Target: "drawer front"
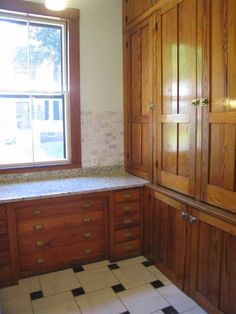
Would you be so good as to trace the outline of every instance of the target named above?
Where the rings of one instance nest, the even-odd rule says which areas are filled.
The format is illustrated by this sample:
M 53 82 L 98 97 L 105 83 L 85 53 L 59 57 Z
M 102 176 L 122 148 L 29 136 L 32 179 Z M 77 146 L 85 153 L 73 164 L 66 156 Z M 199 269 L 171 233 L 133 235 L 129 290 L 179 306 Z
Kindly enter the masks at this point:
M 135 227 L 133 228 L 124 229 L 116 231 L 115 232 L 115 243 L 125 242 L 136 239 L 140 239 L 141 235 L 141 228 L 139 227 Z
M 139 254 L 141 251 L 141 241 L 139 240 L 133 240 L 135 241 L 131 241 L 123 243 L 116 244 L 114 249 L 115 257 L 123 257 L 128 256 L 135 253 Z
M 43 232 L 39 235 L 37 234 L 32 237 L 20 237 L 18 241 L 19 246 L 19 250 L 22 255 L 27 255 L 33 253 L 40 252 L 44 250 L 49 250 L 53 248 L 68 246 L 75 244 L 82 243 L 94 240 L 101 242 L 105 240 L 105 234 L 104 225 L 92 225 L 94 226 L 84 227 L 79 229 L 76 227 L 65 229 L 60 230 L 52 232 Z
M 9 251 L 7 250 L 4 250 L 0 251 L 0 266 L 6 266 L 10 264 L 10 260 Z
M 7 234 L 8 230 L 7 226 L 7 222 L 5 221 L 0 221 L 0 234 Z
M 46 218 L 36 219 L 25 221 L 19 221 L 17 225 L 17 230 L 19 235 L 34 234 L 39 233 L 50 230 L 52 231 L 67 227 L 77 227 L 96 224 L 104 224 L 104 213 L 103 209 L 98 211 L 79 214 L 74 214 L 67 216 L 62 216 Z
M 61 204 L 59 203 L 47 205 L 41 205 L 37 206 L 25 208 L 16 208 L 16 214 L 17 220 L 31 219 L 52 216 L 57 217 L 55 216 L 74 214 L 82 214 L 85 212 L 103 210 L 106 205 L 106 201 L 103 197 L 98 199 L 87 199 L 71 202 L 63 203 Z
M 114 196 L 115 202 L 122 202 L 132 200 L 139 200 L 141 197 L 141 189 L 128 189 L 126 190 L 125 190 L 114 192 L 115 195 Z
M 115 216 L 120 216 L 124 215 L 131 214 L 138 212 L 140 212 L 140 202 L 126 202 L 128 203 L 116 204 L 115 207 Z
M 5 267 L 0 267 L 0 287 L 6 287 L 6 286 L 11 284 L 12 282 L 11 270 L 9 266 L 3 266 Z
M 135 226 L 139 226 L 141 222 L 141 215 L 140 213 L 136 213 L 131 215 L 120 216 L 115 218 L 115 229 L 127 228 L 130 227 Z
M 9 249 L 8 248 L 9 246 L 9 242 L 7 234 L 4 234 L 0 236 L 0 251 L 3 250 Z
M 85 260 L 100 258 L 102 259 L 105 258 L 105 241 L 88 241 L 88 243 L 70 245 L 70 246 L 59 248 L 55 248 L 41 252 L 28 255 L 20 255 L 20 271 L 38 271 L 53 267 L 66 265 L 80 263 Z

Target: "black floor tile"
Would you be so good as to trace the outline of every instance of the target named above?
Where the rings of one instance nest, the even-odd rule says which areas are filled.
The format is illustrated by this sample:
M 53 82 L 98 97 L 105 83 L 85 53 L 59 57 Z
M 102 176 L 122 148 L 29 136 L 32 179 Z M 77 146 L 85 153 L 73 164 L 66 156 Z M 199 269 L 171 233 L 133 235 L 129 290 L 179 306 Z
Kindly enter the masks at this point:
M 75 273 L 84 271 L 84 268 L 80 265 L 76 266 L 73 268 L 73 270 Z
M 79 288 L 78 288 L 71 290 L 72 293 L 74 297 L 75 297 L 85 294 L 85 292 L 83 288 L 81 287 Z
M 164 285 L 160 280 L 156 280 L 156 281 L 150 283 L 153 287 L 157 289 L 158 288 L 165 286 Z
M 43 292 L 41 291 L 36 291 L 38 292 L 34 292 L 30 293 L 30 296 L 31 300 L 35 300 L 41 298 L 43 298 Z
M 179 314 L 179 313 L 174 307 L 170 306 L 168 307 L 167 307 L 163 309 L 162 310 L 163 313 L 168 314 Z
M 128 311 L 120 313 L 121 314 L 131 314 L 129 313 L 131 312 Z
M 148 267 L 154 265 L 151 261 L 146 261 L 141 263 L 146 267 Z
M 124 286 L 122 284 L 118 284 L 111 287 L 112 288 L 114 292 L 119 293 L 117 292 L 121 292 L 125 290 Z
M 112 263 L 114 264 L 106 265 L 112 270 L 119 269 L 120 268 L 116 263 Z

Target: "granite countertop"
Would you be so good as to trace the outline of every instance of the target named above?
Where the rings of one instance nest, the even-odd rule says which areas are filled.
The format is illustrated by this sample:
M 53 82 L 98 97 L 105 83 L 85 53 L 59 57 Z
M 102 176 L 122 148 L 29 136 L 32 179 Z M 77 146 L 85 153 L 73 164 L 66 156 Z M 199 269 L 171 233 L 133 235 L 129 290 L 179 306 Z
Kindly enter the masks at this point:
M 75 178 L 62 178 L 50 180 L 42 180 L 34 182 L 28 182 L 8 183 L 0 184 L 0 203 L 8 203 L 18 201 L 46 198 L 60 196 L 80 194 L 105 191 L 117 189 L 140 187 L 150 182 L 124 172 L 119 174 L 97 174 L 93 176 L 83 176 Z

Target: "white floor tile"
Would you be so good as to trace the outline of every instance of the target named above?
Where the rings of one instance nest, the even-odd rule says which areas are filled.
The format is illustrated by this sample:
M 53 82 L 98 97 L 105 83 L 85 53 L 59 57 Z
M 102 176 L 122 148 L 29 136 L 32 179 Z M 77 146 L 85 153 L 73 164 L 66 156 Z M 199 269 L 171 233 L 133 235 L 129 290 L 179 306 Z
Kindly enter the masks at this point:
M 104 260 L 104 261 L 93 263 L 86 265 L 83 266 L 83 268 L 87 271 L 92 270 L 103 267 L 111 263 L 107 260 Z
M 86 293 L 94 291 L 105 288 L 110 287 L 114 285 L 119 284 L 119 282 L 116 277 L 115 277 L 111 271 L 111 270 L 106 267 L 103 267 L 92 270 L 75 273 L 78 278 L 82 286 Z
M 135 257 L 133 258 L 127 259 L 117 262 L 117 263 L 120 267 L 124 267 L 132 265 L 143 262 L 147 261 L 147 259 L 143 256 L 137 256 L 139 257 Z
M 31 314 L 33 313 L 31 303 L 29 296 L 21 296 L 13 299 L 9 299 L 4 301 L 1 301 L 1 305 L 3 313 L 6 314 Z
M 67 270 L 60 271 L 47 274 L 39 276 L 39 280 L 42 288 L 43 294 L 44 296 L 48 296 L 67 291 L 77 288 L 81 286 L 74 273 L 71 269 L 67 269 Z
M 108 288 L 94 292 L 88 293 L 88 294 L 76 297 L 76 300 L 82 313 L 83 314 L 119 314 L 123 312 L 128 311 L 127 310 L 116 295 L 111 288 Z
M 164 287 L 159 288 L 158 291 L 177 311 L 181 313 L 194 308 L 197 307 L 197 304 L 190 298 L 186 295 L 174 285 L 172 284 L 169 285 Z
M 148 271 L 146 267 L 139 263 L 118 269 L 112 270 L 115 275 L 120 281 L 126 289 L 133 288 L 143 284 L 151 282 L 156 280 L 156 278 Z
M 128 309 L 130 313 L 137 314 L 147 314 L 155 312 L 153 311 L 158 311 L 169 306 L 169 305 L 166 301 L 154 288 L 149 285 L 151 284 L 147 284 L 142 286 L 124 291 L 119 293 L 118 295 L 124 304 Z
M 198 306 L 198 307 L 195 308 L 191 310 L 184 312 L 182 313 L 185 314 L 207 314 L 207 312 L 205 312 L 202 308 Z
M 166 285 L 171 284 L 171 282 L 162 272 L 158 270 L 156 266 L 151 266 L 147 267 L 148 270 L 149 271 L 159 280 L 164 284 Z
M 65 293 L 47 297 L 39 299 L 32 301 L 33 306 L 34 314 L 79 314 L 81 313 L 77 305 L 75 300 L 72 295 L 71 292 L 65 292 Z M 29 313 L 25 313 L 23 314 L 27 314 Z

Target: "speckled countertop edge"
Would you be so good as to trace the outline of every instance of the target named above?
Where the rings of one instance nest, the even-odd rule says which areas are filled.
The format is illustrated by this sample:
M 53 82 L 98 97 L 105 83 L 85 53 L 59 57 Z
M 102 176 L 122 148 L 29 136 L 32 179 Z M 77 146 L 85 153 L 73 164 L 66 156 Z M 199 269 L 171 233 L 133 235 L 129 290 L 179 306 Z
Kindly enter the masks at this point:
M 64 178 L 49 180 L 45 180 L 28 182 L 8 183 L 0 184 L 0 204 L 29 200 L 49 198 L 69 195 L 73 195 L 105 191 L 128 188 L 140 187 L 145 185 L 148 181 L 134 176 L 125 172 L 115 173 L 110 172 L 109 174 L 100 173 L 100 174 L 86 176 L 82 176 L 75 178 Z

